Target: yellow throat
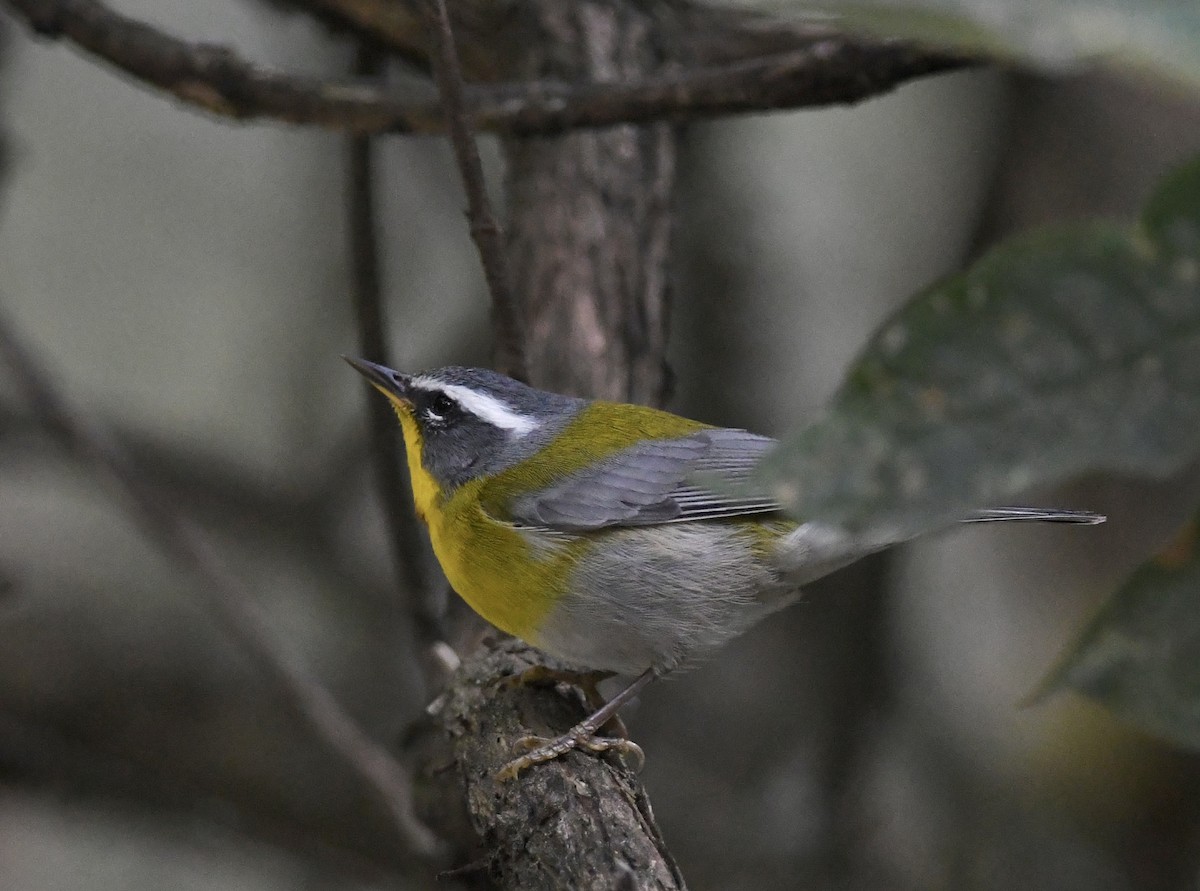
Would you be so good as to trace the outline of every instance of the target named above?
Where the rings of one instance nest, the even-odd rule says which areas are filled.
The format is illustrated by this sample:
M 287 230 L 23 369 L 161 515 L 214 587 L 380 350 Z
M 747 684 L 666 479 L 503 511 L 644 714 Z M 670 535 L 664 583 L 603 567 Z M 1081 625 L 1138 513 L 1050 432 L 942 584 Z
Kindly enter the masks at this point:
M 423 440 L 418 426 L 408 405 L 381 388 L 377 388 L 389 398 L 399 419 L 405 444 L 416 512 L 423 522 L 429 525 L 429 519 L 438 508 L 442 493 L 439 485 L 424 467 L 421 458 Z
M 481 505 L 479 496 L 485 480 L 470 481 L 456 489 L 452 498 L 447 498 L 435 478 L 426 470 L 422 460 L 424 441 L 409 404 L 381 389 L 393 404 L 400 422 L 405 443 L 416 512 L 427 527 L 436 556 L 455 592 L 486 620 L 502 630 L 533 643 L 537 641 L 539 627 L 561 593 L 576 552 L 571 546 L 549 559 L 534 559 L 529 544 L 513 526 L 490 517 Z

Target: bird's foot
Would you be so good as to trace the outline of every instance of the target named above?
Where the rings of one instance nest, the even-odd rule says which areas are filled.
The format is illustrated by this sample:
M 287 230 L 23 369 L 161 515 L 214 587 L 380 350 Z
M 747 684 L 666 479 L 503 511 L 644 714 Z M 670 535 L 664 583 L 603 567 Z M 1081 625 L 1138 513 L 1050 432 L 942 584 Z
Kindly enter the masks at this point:
M 584 750 L 594 753 L 616 752 L 624 756 L 631 756 L 635 762 L 634 769 L 640 772 L 645 762 L 645 755 L 640 746 L 625 737 L 597 736 L 589 721 L 585 720 L 564 734 L 554 739 L 531 735 L 520 738 L 514 745 L 514 750 L 524 752 L 504 765 L 497 773 L 497 780 L 504 781 L 516 779 L 522 771 L 532 766 L 554 760 L 573 750 Z
M 636 769 L 640 770 L 645 760 L 643 750 L 629 739 L 624 727 L 616 717 L 618 710 L 657 676 L 653 669 L 648 669 L 605 704 L 595 689 L 596 677 L 591 680 L 592 692 L 602 704 L 589 716 L 558 738 L 550 739 L 534 736 L 527 736 L 519 739 L 513 748 L 526 751 L 503 766 L 496 776 L 501 781 L 514 779 L 526 768 L 556 759 L 573 750 L 584 750 L 596 753 L 613 751 L 632 756 L 636 762 Z M 615 720 L 617 736 L 599 736 L 598 732 Z

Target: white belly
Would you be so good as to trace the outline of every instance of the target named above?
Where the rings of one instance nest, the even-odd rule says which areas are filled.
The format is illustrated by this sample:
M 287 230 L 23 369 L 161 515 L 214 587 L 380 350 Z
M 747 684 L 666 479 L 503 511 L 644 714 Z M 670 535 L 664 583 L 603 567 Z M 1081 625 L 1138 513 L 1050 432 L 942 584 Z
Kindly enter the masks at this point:
M 664 672 L 699 660 L 770 613 L 794 600 L 799 590 L 754 550 L 755 536 L 735 524 L 706 522 L 673 524 L 605 531 L 577 565 L 570 578 L 569 591 L 538 630 L 538 647 L 581 668 L 602 669 L 632 676 L 652 667 Z

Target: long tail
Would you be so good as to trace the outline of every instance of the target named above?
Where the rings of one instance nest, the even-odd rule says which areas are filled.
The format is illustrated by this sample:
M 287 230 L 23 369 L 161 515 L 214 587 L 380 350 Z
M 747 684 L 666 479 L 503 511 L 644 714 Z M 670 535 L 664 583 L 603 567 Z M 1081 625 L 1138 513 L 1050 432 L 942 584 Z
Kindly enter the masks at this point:
M 1106 522 L 1106 516 L 1089 511 L 1048 509 L 1028 507 L 1003 507 L 1001 508 L 975 510 L 961 521 L 968 522 L 1032 521 L 1092 525 Z
M 776 551 L 775 557 L 779 569 L 797 585 L 804 585 L 869 554 L 897 544 L 901 539 L 889 537 L 866 539 L 841 527 L 817 522 L 799 523 L 785 538 Z M 1095 525 L 1106 521 L 1106 516 L 1088 511 L 1047 509 L 1028 507 L 1004 507 L 972 511 L 962 522 L 1035 521 Z

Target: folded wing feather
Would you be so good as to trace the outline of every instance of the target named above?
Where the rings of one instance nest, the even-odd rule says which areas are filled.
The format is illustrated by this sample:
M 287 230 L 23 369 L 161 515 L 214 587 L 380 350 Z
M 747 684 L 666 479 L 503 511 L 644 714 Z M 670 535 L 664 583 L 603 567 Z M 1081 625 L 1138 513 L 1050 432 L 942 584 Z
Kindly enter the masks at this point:
M 732 496 L 710 490 L 697 482 L 697 477 L 713 476 L 734 484 L 745 480 L 759 459 L 777 441 L 741 430 L 719 428 L 702 430 L 688 436 L 663 440 L 648 440 L 617 453 L 542 490 L 517 498 L 508 505 L 511 522 L 565 531 L 581 531 L 613 526 L 634 526 L 709 519 L 777 511 L 779 506 L 766 497 Z

